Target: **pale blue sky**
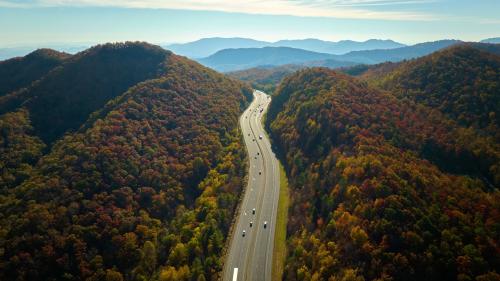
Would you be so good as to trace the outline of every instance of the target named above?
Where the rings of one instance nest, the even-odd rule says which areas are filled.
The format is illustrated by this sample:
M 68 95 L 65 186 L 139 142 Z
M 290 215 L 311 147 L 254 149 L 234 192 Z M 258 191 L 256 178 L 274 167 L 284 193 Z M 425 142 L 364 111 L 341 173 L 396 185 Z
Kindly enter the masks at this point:
M 363 40 L 372 38 L 391 39 L 409 44 L 446 38 L 473 41 L 500 36 L 500 0 L 308 0 L 139 0 L 0 0 L 0 47 L 19 45 L 80 42 L 87 43 L 98 43 L 131 40 L 139 40 L 155 43 L 184 42 L 206 37 L 246 37 L 274 41 L 281 39 L 316 38 L 335 41 L 344 39 Z

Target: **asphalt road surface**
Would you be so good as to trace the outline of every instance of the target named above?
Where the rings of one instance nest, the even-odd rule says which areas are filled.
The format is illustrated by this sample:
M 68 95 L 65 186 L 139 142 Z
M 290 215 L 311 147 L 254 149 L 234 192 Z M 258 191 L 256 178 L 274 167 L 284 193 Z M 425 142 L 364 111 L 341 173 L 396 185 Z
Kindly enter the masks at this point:
M 275 225 L 279 194 L 279 171 L 277 159 L 271 149 L 271 145 L 264 132 L 261 120 L 271 100 L 269 96 L 259 91 L 254 91 L 254 100 L 240 118 L 240 123 L 250 160 L 249 173 L 249 181 L 244 193 L 234 231 L 231 238 L 229 249 L 224 266 L 223 279 L 229 281 L 252 280 L 264 281 L 271 280 L 273 248 L 274 244 Z

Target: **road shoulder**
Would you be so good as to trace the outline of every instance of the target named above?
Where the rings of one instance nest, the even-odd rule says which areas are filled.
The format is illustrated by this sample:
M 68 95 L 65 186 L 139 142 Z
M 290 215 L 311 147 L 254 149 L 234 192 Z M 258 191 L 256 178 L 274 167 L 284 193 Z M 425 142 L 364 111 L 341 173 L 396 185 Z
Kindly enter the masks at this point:
M 282 280 L 283 275 L 286 256 L 287 249 L 286 240 L 286 231 L 288 219 L 289 197 L 288 182 L 287 178 L 286 173 L 281 163 L 279 163 L 280 177 L 280 189 L 277 213 L 275 230 L 274 245 L 272 277 L 272 281 Z

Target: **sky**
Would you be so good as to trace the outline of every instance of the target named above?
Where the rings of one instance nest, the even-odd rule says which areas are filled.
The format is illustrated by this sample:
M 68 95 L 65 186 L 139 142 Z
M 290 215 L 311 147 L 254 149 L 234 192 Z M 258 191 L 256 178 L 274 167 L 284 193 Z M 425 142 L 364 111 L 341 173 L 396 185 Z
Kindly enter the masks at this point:
M 476 41 L 487 38 L 500 37 L 500 0 L 228 0 L 0 0 L 0 47 L 5 47 L 52 44 L 91 44 L 124 41 L 146 41 L 158 44 L 185 42 L 208 37 L 243 37 L 271 41 L 286 39 L 316 38 L 333 41 L 344 40 L 391 39 L 408 44 L 445 39 L 460 39 L 466 41 Z

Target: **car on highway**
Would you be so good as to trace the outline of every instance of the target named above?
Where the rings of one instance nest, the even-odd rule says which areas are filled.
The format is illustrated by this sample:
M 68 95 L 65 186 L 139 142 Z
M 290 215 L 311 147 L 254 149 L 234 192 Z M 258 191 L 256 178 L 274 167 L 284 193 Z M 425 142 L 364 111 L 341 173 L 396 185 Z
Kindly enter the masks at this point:
M 267 226 L 267 221 L 264 221 L 264 228 L 268 227 Z
M 256 213 L 256 209 L 254 207 L 252 210 L 252 214 L 255 214 Z
M 246 233 L 245 229 L 244 231 L 243 229 L 242 236 L 245 237 Z
M 251 221 L 249 224 L 250 228 L 251 227 L 253 226 L 253 222 Z
M 259 135 L 259 139 L 262 140 L 263 138 L 263 136 L 261 135 Z
M 261 173 L 263 172 L 259 171 L 259 175 L 263 174 Z

